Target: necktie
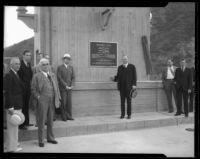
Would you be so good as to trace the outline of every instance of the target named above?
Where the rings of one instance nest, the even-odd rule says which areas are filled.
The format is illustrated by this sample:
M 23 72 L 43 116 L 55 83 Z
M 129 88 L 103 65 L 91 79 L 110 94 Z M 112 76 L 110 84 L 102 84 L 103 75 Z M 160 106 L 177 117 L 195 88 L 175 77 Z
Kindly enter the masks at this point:
M 50 82 L 51 82 L 51 78 L 49 74 L 47 74 L 47 76 Z

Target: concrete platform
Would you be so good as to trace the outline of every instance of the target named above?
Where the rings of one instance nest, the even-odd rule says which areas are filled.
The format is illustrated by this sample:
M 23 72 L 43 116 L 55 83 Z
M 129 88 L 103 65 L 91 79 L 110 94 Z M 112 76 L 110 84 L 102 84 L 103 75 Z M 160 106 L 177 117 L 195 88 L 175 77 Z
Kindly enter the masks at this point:
M 41 153 L 38 155 L 47 155 L 42 153 L 48 153 L 49 156 L 56 155 L 57 158 L 60 153 L 68 153 L 66 154 L 61 154 L 69 157 L 73 153 L 72 157 L 86 157 L 93 157 L 90 155 L 95 155 L 94 158 L 97 156 L 100 157 L 102 152 L 107 157 L 114 157 L 115 154 L 117 158 L 121 155 L 125 158 L 127 154 L 128 157 L 139 158 L 133 155 L 136 154 L 145 154 L 149 156 L 147 157 L 153 158 L 152 154 L 163 154 L 169 157 L 195 157 L 195 143 L 194 132 L 186 131 L 187 128 L 194 128 L 194 124 L 182 124 L 178 125 L 152 128 L 123 131 L 98 134 L 84 135 L 56 138 L 58 142 L 56 145 L 45 142 L 44 141 L 45 147 L 38 147 L 38 140 L 34 140 L 19 142 L 23 150 L 19 152 L 28 157 L 35 155 L 32 153 Z M 27 152 L 29 154 L 23 154 Z M 57 154 L 51 154 L 55 152 Z M 21 155 L 20 153 L 16 155 Z M 139 157 L 144 157 L 143 155 Z
M 174 113 L 160 112 L 146 112 L 144 113 L 133 113 L 131 119 L 119 119 L 119 115 L 105 116 L 78 117 L 73 121 L 69 121 L 65 122 L 59 119 L 54 122 L 54 134 L 56 138 L 61 137 L 84 135 L 95 134 L 112 132 L 139 129 L 168 126 L 185 124 L 194 123 L 194 114 L 190 113 L 188 118 L 185 118 L 184 115 L 178 116 L 174 116 Z M 33 126 L 28 128 L 28 130 L 19 130 L 19 141 L 37 140 L 37 127 Z M 31 115 L 31 123 L 35 122 L 34 121 L 34 116 Z M 5 131 L 4 131 L 4 137 L 5 135 Z

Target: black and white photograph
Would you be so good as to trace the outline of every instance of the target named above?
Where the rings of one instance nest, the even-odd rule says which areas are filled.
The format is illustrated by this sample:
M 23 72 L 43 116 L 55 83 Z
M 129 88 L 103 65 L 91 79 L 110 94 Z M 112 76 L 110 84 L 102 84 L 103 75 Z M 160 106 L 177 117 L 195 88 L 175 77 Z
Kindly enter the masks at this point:
M 166 6 L 158 7 L 90 6 L 23 6 L 5 5 L 3 28 L 4 33 L 3 44 L 3 141 L 4 148 L 3 153 L 8 154 L 36 153 L 81 154 L 118 154 L 122 155 L 131 154 L 162 155 L 168 157 L 195 157 L 195 117 L 197 108 L 196 99 L 196 84 L 195 24 L 195 2 L 169 2 Z

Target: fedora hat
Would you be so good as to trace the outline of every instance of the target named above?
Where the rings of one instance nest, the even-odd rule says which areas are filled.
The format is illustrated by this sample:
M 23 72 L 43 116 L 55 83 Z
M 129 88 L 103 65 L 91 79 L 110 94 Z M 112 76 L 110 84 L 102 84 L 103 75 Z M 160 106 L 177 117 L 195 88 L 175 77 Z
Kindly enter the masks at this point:
M 138 94 L 136 89 L 131 89 L 130 94 L 130 98 L 135 98 L 137 95 Z
M 20 125 L 24 122 L 25 118 L 23 113 L 19 111 L 14 111 L 13 115 L 11 116 L 10 121 L 13 125 L 18 126 L 16 125 Z
M 72 59 L 71 58 L 70 54 L 66 54 L 68 53 L 64 54 L 63 59 L 66 58 Z

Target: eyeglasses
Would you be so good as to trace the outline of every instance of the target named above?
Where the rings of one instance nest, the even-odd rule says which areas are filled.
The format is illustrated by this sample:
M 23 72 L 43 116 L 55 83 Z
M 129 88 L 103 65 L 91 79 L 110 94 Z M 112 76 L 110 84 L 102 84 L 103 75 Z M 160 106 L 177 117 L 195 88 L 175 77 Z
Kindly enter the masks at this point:
M 42 66 L 50 65 L 47 63 L 46 64 L 42 64 Z

